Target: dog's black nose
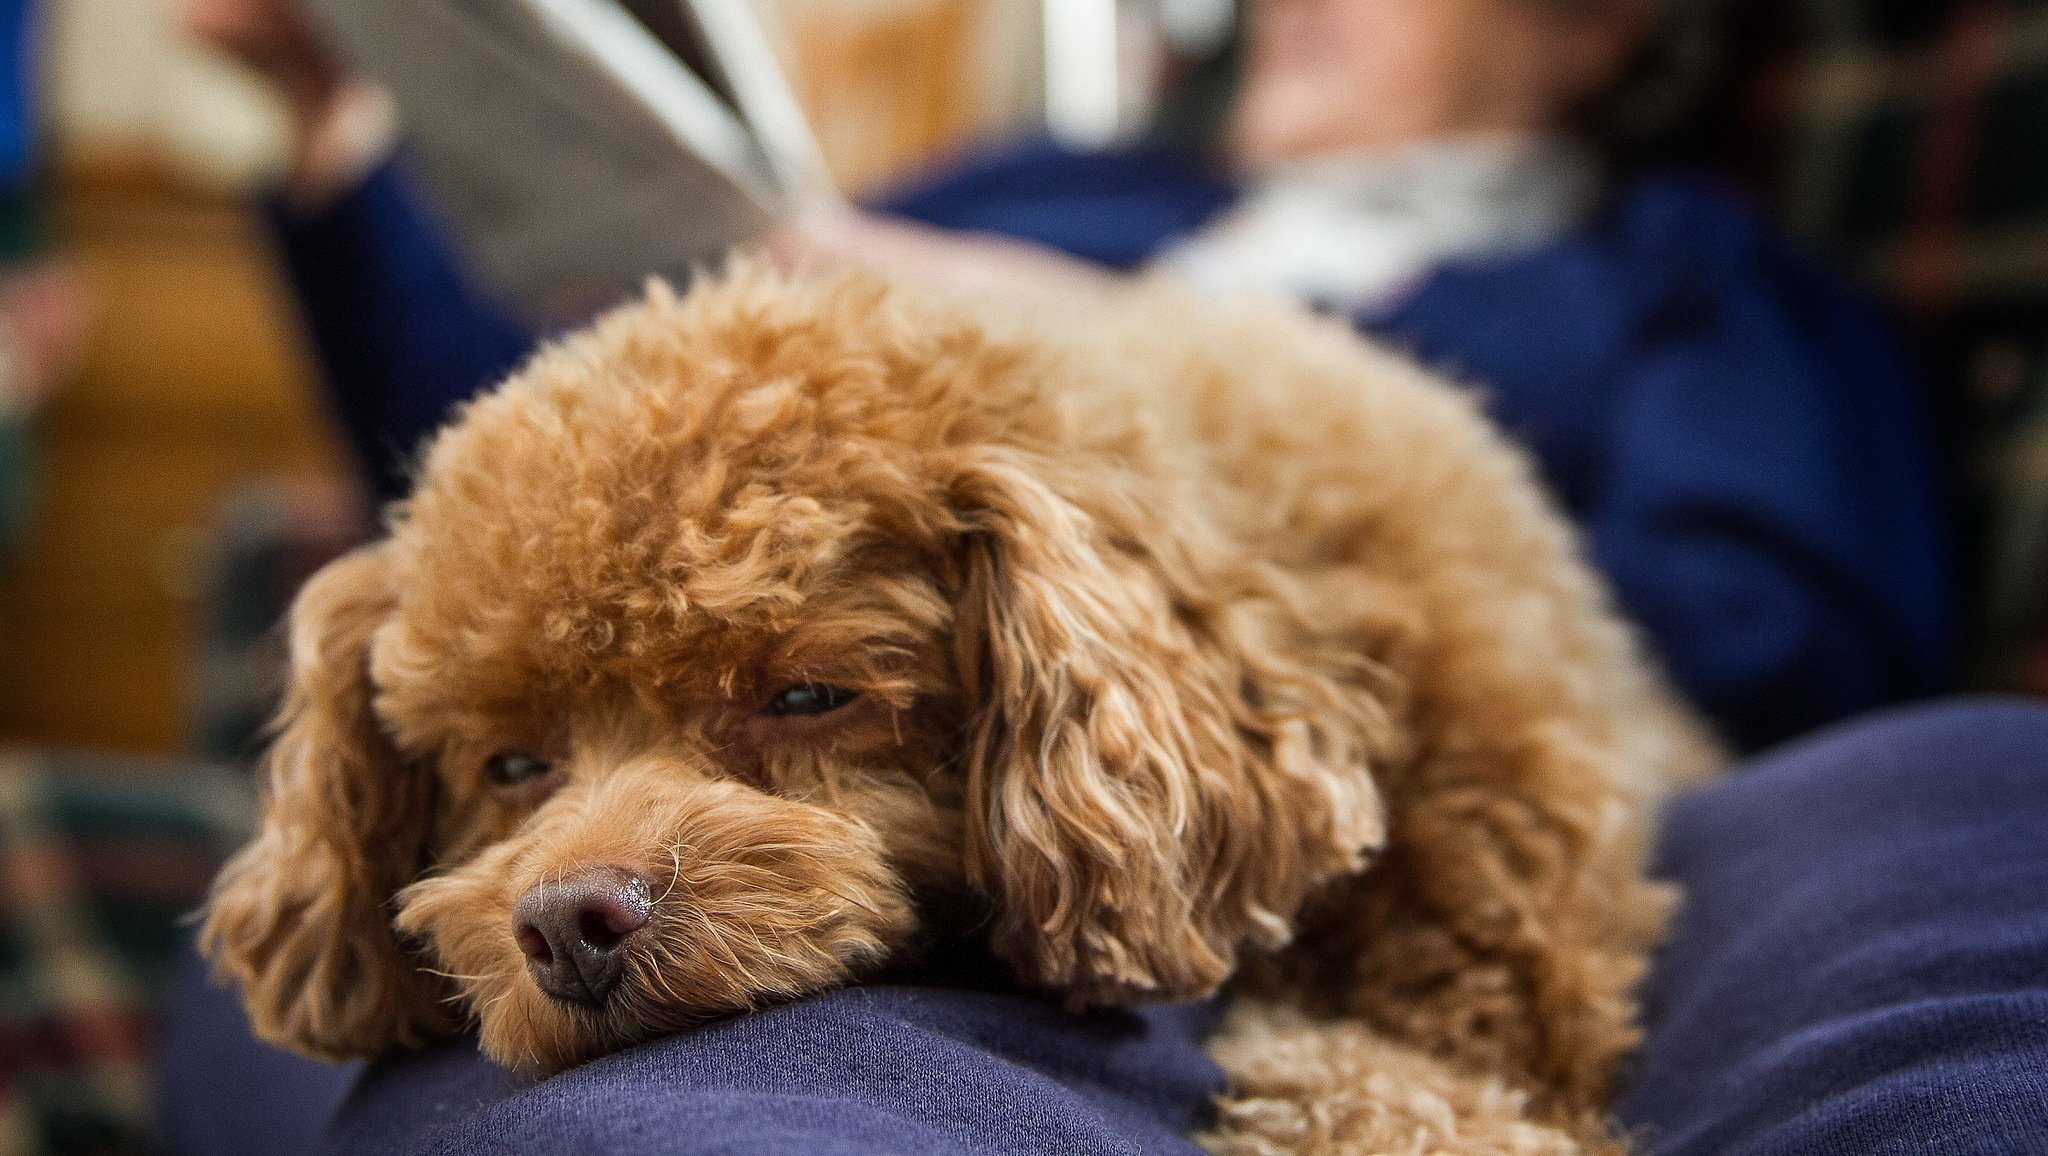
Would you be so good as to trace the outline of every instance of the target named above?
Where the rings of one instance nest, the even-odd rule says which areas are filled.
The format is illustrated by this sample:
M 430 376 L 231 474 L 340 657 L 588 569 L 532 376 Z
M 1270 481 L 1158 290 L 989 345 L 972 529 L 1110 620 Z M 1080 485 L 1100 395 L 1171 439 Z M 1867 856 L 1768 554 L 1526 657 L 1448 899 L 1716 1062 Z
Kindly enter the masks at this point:
M 617 986 L 625 965 L 625 941 L 649 922 L 651 905 L 647 883 L 640 875 L 614 867 L 591 868 L 531 888 L 514 906 L 515 937 L 540 988 L 555 999 L 595 1006 L 601 1004 Z

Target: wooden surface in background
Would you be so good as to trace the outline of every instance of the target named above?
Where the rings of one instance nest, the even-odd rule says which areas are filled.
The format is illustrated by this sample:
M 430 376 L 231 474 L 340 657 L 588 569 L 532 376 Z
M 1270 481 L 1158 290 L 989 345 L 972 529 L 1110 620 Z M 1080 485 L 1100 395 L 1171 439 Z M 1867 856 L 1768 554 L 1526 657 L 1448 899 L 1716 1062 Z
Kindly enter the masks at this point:
M 230 200 L 199 197 L 156 180 L 102 174 L 69 180 L 56 208 L 59 238 L 94 293 L 98 322 L 85 359 L 42 416 L 39 442 L 44 462 L 38 522 L 21 557 L 0 574 L 0 741 L 165 753 L 184 746 L 196 565 L 222 494 L 239 482 L 263 476 L 336 476 L 343 460 L 321 418 L 309 368 L 257 226 L 245 209 Z

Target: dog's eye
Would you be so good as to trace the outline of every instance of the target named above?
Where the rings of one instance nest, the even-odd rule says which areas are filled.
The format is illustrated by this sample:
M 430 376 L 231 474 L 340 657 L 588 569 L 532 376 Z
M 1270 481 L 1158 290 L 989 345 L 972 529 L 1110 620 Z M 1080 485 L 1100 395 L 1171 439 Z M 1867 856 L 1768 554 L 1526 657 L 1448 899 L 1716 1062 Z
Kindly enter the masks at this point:
M 789 687 L 772 698 L 765 709 L 770 716 L 814 716 L 824 714 L 844 706 L 858 697 L 858 692 L 846 688 L 818 683 L 804 683 Z
M 549 763 L 535 756 L 516 752 L 493 755 L 485 764 L 486 775 L 495 784 L 510 786 L 527 782 L 548 773 L 552 767 Z

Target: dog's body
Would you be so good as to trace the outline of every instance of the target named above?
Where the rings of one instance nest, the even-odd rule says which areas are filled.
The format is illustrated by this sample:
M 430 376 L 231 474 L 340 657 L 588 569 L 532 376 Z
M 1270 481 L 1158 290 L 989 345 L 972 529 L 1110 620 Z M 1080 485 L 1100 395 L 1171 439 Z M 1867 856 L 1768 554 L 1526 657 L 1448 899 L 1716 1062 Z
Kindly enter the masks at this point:
M 243 985 L 260 1033 L 320 1055 L 366 1054 L 480 1019 L 485 1050 L 506 1064 L 544 1072 L 715 1015 L 857 979 L 936 936 L 980 935 L 1023 982 L 1083 1005 L 1196 998 L 1234 981 L 1239 1008 L 1214 1047 L 1237 1082 L 1209 1145 L 1227 1152 L 1562 1152 L 1605 1144 L 1604 1099 L 1635 1034 L 1632 993 L 1669 901 L 1641 872 L 1648 811 L 1667 781 L 1707 764 L 1711 750 L 1662 692 L 1519 455 L 1488 429 L 1470 399 L 1332 325 L 1277 311 L 1218 310 L 1147 292 L 1054 325 L 944 305 L 858 277 L 783 278 L 742 269 L 677 301 L 661 291 L 547 352 L 440 437 L 392 534 L 316 577 L 293 613 L 294 678 L 261 835 L 222 876 L 205 929 L 212 955 Z

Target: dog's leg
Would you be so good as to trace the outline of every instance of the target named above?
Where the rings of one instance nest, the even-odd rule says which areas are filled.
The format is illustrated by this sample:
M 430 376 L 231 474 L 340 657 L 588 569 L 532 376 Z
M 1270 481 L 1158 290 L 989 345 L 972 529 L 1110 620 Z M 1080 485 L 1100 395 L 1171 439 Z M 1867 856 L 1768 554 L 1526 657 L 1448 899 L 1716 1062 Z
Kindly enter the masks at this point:
M 1355 1021 L 1310 1019 L 1289 1007 L 1240 999 L 1209 1048 L 1231 1078 L 1231 1090 L 1220 1101 L 1217 1123 L 1198 1140 L 1216 1156 L 1618 1156 L 1620 1144 L 1587 1143 L 1530 1117 L 1530 1097 L 1496 1079 L 1465 1073 L 1412 1048 L 1390 1041 Z

